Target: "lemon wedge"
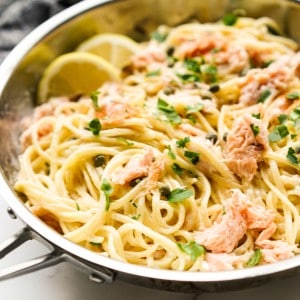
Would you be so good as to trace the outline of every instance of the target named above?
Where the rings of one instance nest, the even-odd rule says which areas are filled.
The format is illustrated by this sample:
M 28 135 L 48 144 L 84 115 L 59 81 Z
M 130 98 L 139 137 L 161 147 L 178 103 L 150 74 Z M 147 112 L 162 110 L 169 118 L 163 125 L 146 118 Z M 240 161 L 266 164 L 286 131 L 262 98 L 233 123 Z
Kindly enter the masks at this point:
M 92 53 L 97 55 L 105 59 L 117 68 L 121 69 L 130 63 L 130 57 L 134 54 L 140 49 L 140 45 L 130 38 L 126 36 L 120 34 L 112 33 L 104 33 L 96 35 L 85 41 L 78 46 L 77 51 L 84 52 Z
M 43 74 L 39 84 L 37 97 L 39 103 L 43 103 L 52 97 L 61 96 L 69 96 L 69 97 L 82 94 L 88 94 L 96 90 L 106 81 L 115 81 L 119 79 L 119 70 L 117 69 L 111 64 L 104 59 L 96 55 L 90 53 L 70 52 L 71 53 L 64 54 L 58 57 L 48 66 Z

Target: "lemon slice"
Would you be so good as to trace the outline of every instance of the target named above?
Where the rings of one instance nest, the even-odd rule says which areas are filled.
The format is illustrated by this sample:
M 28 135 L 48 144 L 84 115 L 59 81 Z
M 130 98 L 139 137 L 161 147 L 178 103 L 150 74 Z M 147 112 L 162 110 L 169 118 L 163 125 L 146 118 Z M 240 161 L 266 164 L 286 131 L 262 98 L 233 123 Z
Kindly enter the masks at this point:
M 56 58 L 46 69 L 42 77 L 38 87 L 38 102 L 42 103 L 46 101 L 51 97 L 60 96 L 72 96 L 82 94 L 88 94 L 96 90 L 106 81 L 114 81 L 119 79 L 119 71 L 112 65 L 104 59 L 94 54 L 77 52 L 72 52 L 70 53 L 64 54 Z
M 140 45 L 130 38 L 126 36 L 120 34 L 110 33 L 105 33 L 96 35 L 80 44 L 76 51 L 87 52 L 95 54 L 102 57 L 119 69 L 121 69 L 130 63 L 130 57 L 140 49 Z

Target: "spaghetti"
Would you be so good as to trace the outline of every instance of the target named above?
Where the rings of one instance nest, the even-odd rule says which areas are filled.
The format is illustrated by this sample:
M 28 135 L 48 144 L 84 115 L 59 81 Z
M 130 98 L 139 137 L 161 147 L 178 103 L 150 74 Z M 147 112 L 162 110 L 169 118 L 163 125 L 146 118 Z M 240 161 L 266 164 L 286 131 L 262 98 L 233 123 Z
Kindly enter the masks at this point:
M 20 171 L 14 188 L 25 196 L 28 207 L 39 217 L 68 239 L 102 255 L 131 263 L 157 268 L 191 271 L 215 271 L 241 268 L 275 262 L 299 254 L 300 224 L 300 136 L 300 57 L 297 44 L 287 38 L 270 33 L 268 29 L 277 27 L 269 18 L 254 19 L 243 17 L 230 26 L 220 22 L 207 24 L 191 23 L 172 28 L 160 26 L 149 42 L 141 44 L 141 50 L 132 57 L 131 64 L 122 70 L 123 77 L 120 82 L 108 82 L 90 96 L 81 96 L 77 102 L 64 97 L 55 98 L 36 108 L 28 126 L 20 138 L 24 149 L 20 157 Z

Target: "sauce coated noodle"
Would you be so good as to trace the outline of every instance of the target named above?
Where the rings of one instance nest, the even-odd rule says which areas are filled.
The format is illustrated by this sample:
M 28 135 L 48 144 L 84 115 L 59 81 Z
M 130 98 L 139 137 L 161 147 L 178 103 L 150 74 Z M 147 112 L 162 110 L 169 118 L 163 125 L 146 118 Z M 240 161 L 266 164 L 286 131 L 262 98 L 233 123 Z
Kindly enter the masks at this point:
M 141 45 L 141 50 L 131 58 L 131 64 L 125 68 L 121 82 L 108 82 L 99 88 L 96 102 L 86 95 L 74 102 L 64 97 L 55 98 L 36 108 L 28 126 L 20 138 L 24 151 L 20 156 L 20 172 L 14 188 L 26 196 L 28 207 L 40 218 L 70 240 L 99 253 L 121 261 L 157 268 L 192 271 L 219 271 L 272 263 L 299 254 L 300 200 L 300 140 L 299 135 L 300 125 L 300 57 L 297 44 L 289 39 L 269 33 L 267 29 L 274 25 L 272 20 L 266 18 L 256 19 L 240 18 L 233 26 L 226 26 L 220 22 L 211 24 L 187 24 L 172 28 L 161 26 L 151 40 Z

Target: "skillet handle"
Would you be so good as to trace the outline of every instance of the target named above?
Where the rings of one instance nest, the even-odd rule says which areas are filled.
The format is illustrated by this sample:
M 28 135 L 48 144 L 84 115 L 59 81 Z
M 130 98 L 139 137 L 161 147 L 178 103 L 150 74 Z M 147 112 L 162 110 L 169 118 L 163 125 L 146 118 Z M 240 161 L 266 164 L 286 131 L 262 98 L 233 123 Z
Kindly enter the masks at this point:
M 0 281 L 29 273 L 55 265 L 63 261 L 62 256 L 54 250 L 54 251 L 50 253 L 37 258 L 32 259 L 26 262 L 21 263 L 7 268 L 3 270 L 0 270 Z M 0 259 L 1 259 L 8 254 L 20 246 L 27 241 L 33 238 L 32 232 L 28 229 L 24 228 L 0 244 Z
M 59 250 L 54 248 L 50 253 L 7 268 L 0 271 L 0 281 L 12 278 L 33 272 L 53 266 L 54 266 L 62 262 L 69 262 L 82 271 L 89 275 L 89 279 L 97 283 L 113 283 L 115 278 L 115 274 L 111 270 L 104 268 L 96 268 L 78 259 Z M 0 259 L 1 259 L 8 254 L 20 246 L 24 243 L 29 240 L 36 239 L 36 234 L 26 227 L 0 244 Z

